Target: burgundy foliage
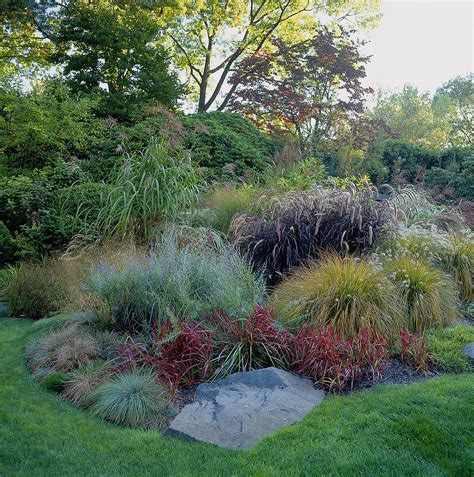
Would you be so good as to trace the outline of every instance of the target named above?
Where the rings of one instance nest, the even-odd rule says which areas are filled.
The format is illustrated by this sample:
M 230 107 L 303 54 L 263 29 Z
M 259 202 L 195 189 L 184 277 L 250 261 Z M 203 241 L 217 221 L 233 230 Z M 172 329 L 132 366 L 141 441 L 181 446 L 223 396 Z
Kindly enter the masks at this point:
M 309 327 L 302 327 L 295 333 L 279 328 L 269 308 L 257 305 L 250 316 L 242 320 L 235 319 L 224 313 L 216 313 L 209 320 L 212 333 L 200 324 L 181 322 L 174 326 L 168 319 L 158 332 L 154 332 L 146 344 L 135 342 L 130 339 L 124 347 L 119 350 L 118 369 L 122 371 L 138 367 L 152 368 L 156 372 L 157 378 L 173 391 L 205 380 L 211 377 L 213 370 L 212 363 L 217 363 L 217 373 L 223 375 L 237 371 L 245 371 L 271 366 L 289 369 L 312 379 L 320 386 L 331 391 L 351 389 L 356 381 L 365 378 L 374 380 L 378 378 L 381 366 L 388 357 L 386 341 L 374 332 L 364 329 L 354 338 L 342 338 L 333 328 L 317 330 Z M 411 348 L 414 337 L 410 335 L 407 342 L 407 350 Z M 412 359 L 412 354 L 407 354 L 408 359 Z
M 332 391 L 341 390 L 353 386 L 356 381 L 364 377 L 378 379 L 381 366 L 388 357 L 387 342 L 376 333 L 366 329 L 362 329 L 357 336 L 350 338 L 341 338 L 333 328 L 318 330 L 303 326 L 294 336 L 291 346 L 290 368 L 296 372 L 311 378 L 322 387 Z
M 270 366 L 285 367 L 289 349 L 288 345 L 291 340 L 289 339 L 291 335 L 288 331 L 280 329 L 275 322 L 271 309 L 267 307 L 256 305 L 252 314 L 244 319 L 236 319 L 223 312 L 216 313 L 212 318 L 212 322 L 215 333 L 214 339 L 220 352 L 217 359 L 223 369 L 230 372 L 237 371 L 245 371 Z
M 119 360 L 121 369 L 129 369 L 135 367 L 151 367 L 156 371 L 158 378 L 172 390 L 176 390 L 179 387 L 188 386 L 209 378 L 211 374 L 211 363 L 213 352 L 213 347 L 211 335 L 202 325 L 194 322 L 189 323 L 181 322 L 176 326 L 172 325 L 171 321 L 167 320 L 159 332 L 152 335 L 151 342 L 147 345 L 135 343 L 131 341 L 120 351 Z
M 412 334 L 407 330 L 400 330 L 401 354 L 401 359 L 404 363 L 415 367 L 418 372 L 426 372 L 430 361 L 430 357 L 426 349 L 426 345 L 424 336 L 418 333 Z
M 273 42 L 275 50 L 270 53 L 262 51 L 244 59 L 237 68 L 230 80 L 233 85 L 238 87 L 228 106 L 232 110 L 244 114 L 272 132 L 295 135 L 302 142 L 307 144 L 327 136 L 336 120 L 351 113 L 361 114 L 365 95 L 373 90 L 362 85 L 362 80 L 365 76 L 365 64 L 369 58 L 361 56 L 358 50 L 360 44 L 352 40 L 349 32 L 343 32 L 338 35 L 328 30 L 321 30 L 316 36 L 309 40 L 291 46 L 277 38 Z

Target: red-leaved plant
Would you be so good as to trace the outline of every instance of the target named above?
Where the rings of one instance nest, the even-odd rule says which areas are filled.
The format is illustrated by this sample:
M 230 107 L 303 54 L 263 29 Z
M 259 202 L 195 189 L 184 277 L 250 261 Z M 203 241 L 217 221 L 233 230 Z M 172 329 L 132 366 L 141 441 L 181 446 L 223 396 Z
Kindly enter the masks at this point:
M 279 328 L 274 320 L 271 309 L 260 305 L 256 305 L 252 314 L 244 319 L 233 318 L 223 312 L 215 313 L 210 320 L 215 330 L 214 337 L 216 346 L 220 351 L 215 360 L 217 368 L 216 377 L 224 376 L 233 372 L 250 370 L 270 366 L 285 368 L 287 364 L 287 359 L 291 334 L 287 331 Z
M 368 377 L 374 380 L 378 378 L 381 366 L 388 357 L 387 344 L 385 340 L 375 332 L 363 329 L 353 338 L 340 338 L 334 328 L 316 330 L 309 327 L 302 327 L 294 336 L 291 344 L 290 367 L 296 372 L 312 378 L 316 383 L 330 391 L 342 390 L 348 387 L 352 389 L 354 382 L 363 377 Z
M 209 378 L 211 374 L 211 366 L 213 351 L 213 345 L 211 335 L 202 325 L 194 322 L 189 323 L 181 322 L 174 326 L 169 318 L 161 327 L 159 331 L 152 334 L 149 344 L 136 343 L 130 340 L 119 352 L 118 362 L 120 370 L 126 370 L 137 367 L 153 367 L 159 379 L 173 391 L 180 387 L 192 385 Z
M 263 306 L 255 306 L 253 313 L 244 319 L 234 318 L 223 312 L 216 313 L 206 321 L 209 329 L 197 323 L 180 322 L 175 325 L 169 320 L 153 332 L 147 344 L 137 343 L 130 339 L 119 352 L 119 365 L 121 370 L 137 367 L 150 367 L 154 369 L 158 378 L 174 391 L 178 388 L 191 385 L 210 378 L 222 377 L 234 372 L 251 370 L 271 366 L 287 369 L 311 378 L 319 385 L 331 391 L 353 388 L 354 382 L 362 378 L 378 379 L 381 366 L 388 356 L 386 341 L 374 331 L 363 329 L 353 338 L 343 338 L 332 328 L 318 330 L 308 327 L 302 327 L 294 334 L 280 327 L 274 320 L 271 309 Z
M 412 335 L 407 329 L 402 329 L 400 332 L 401 352 L 400 356 L 402 361 L 407 364 L 415 367 L 418 372 L 427 372 L 431 358 L 426 349 L 425 339 L 423 334 L 416 333 Z

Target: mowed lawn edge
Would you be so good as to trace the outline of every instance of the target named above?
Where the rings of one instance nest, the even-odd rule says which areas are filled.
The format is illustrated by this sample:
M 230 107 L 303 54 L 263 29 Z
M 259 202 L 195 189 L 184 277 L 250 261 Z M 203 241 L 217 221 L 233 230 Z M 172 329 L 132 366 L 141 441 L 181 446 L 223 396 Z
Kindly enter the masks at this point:
M 474 374 L 449 375 L 409 385 L 379 385 L 370 390 L 343 396 L 330 396 L 301 422 L 281 430 L 246 452 L 223 450 L 207 444 L 162 437 L 159 432 L 120 428 L 89 415 L 45 390 L 28 375 L 24 358 L 24 349 L 30 338 L 45 326 L 25 319 L 0 318 L 0 476 L 21 475 L 27 476 L 78 475 L 168 475 L 172 476 L 227 475 L 425 475 L 469 476 L 474 474 L 473 459 L 474 437 Z

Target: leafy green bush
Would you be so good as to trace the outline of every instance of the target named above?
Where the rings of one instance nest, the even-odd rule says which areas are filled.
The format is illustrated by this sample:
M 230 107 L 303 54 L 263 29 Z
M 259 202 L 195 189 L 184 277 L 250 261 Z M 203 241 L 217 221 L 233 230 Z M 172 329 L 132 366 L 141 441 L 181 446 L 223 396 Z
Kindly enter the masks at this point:
M 439 327 L 452 323 L 458 316 L 458 302 L 452 281 L 444 273 L 408 256 L 395 259 L 387 262 L 385 270 L 390 278 L 397 286 L 405 309 L 406 325 L 411 332 L 421 332 L 428 328 Z
M 450 372 L 465 372 L 472 371 L 474 367 L 472 360 L 462 353 L 463 348 L 474 341 L 474 331 L 473 326 L 463 325 L 453 327 L 431 330 L 427 335 L 427 347 L 435 362 L 440 366 Z
M 393 337 L 403 325 L 397 305 L 398 299 L 394 288 L 380 271 L 368 261 L 351 258 L 344 259 L 337 255 L 333 254 L 324 257 L 319 261 L 298 269 L 275 289 L 272 299 L 275 309 L 276 318 L 284 322 L 309 322 L 317 326 L 331 327 L 346 336 L 356 335 L 361 329 L 365 328 L 375 331 L 385 337 Z
M 46 208 L 51 200 L 51 191 L 46 180 L 37 178 L 35 179 L 23 175 L 0 178 L 0 220 L 13 232 L 20 230 L 20 227 L 30 223 L 38 215 L 39 211 Z
M 15 266 L 9 266 L 0 273 L 0 292 L 10 311 L 13 316 L 25 316 L 29 318 L 38 319 L 62 308 L 67 301 L 67 284 L 62 281 L 55 270 L 58 265 L 54 260 L 46 260 L 40 263 L 25 262 Z
M 469 200 L 474 201 L 474 147 L 469 148 L 453 148 L 444 152 L 440 157 L 441 167 L 434 167 L 428 171 L 425 180 L 426 186 L 433 190 L 435 194 L 440 195 L 440 198 L 457 199 L 462 198 Z
M 375 141 L 373 149 L 369 148 L 367 155 L 371 160 L 378 159 L 388 170 L 388 175 L 383 179 L 387 182 L 398 181 L 413 183 L 421 169 L 428 169 L 439 164 L 439 158 L 435 151 L 420 145 L 414 144 L 401 140 L 389 139 L 380 144 Z
M 15 246 L 13 238 L 10 232 L 0 219 L 0 267 L 4 266 L 7 263 L 11 262 L 13 259 L 15 250 Z
M 79 183 L 70 185 L 68 180 L 55 179 L 49 174 L 45 174 L 41 172 L 30 176 L 16 176 L 0 179 L 0 219 L 9 229 L 14 238 L 15 255 L 21 258 L 41 258 L 44 254 L 63 249 L 71 239 L 77 233 L 84 227 L 96 220 L 101 202 L 101 196 L 107 189 L 106 184 L 88 183 Z
M 242 316 L 250 313 L 254 304 L 263 301 L 265 294 L 265 287 L 262 279 L 254 275 L 245 261 L 235 250 L 227 246 L 216 249 L 204 245 L 190 244 L 179 246 L 174 235 L 167 233 L 162 244 L 149 254 L 141 256 L 134 252 L 116 257 L 116 264 L 104 262 L 93 270 L 86 288 L 92 299 L 97 298 L 108 304 L 117 329 L 131 331 L 149 327 L 154 320 L 162 321 L 168 317 L 177 316 L 184 319 L 200 320 L 214 311 L 223 310 L 234 316 Z
M 189 160 L 180 149 L 174 149 L 162 142 L 153 139 L 147 149 L 141 155 L 129 155 L 117 170 L 114 181 L 109 191 L 105 196 L 94 227 L 96 232 L 105 236 L 112 236 L 118 234 L 123 237 L 132 234 L 147 238 L 153 225 L 166 218 L 173 218 L 181 210 L 191 205 L 196 201 L 199 189 L 199 179 Z
M 4 112 L 0 117 L 0 158 L 2 154 L 9 169 L 20 171 L 26 168 L 40 168 L 60 158 L 75 156 L 80 158 L 88 155 L 92 137 L 100 137 L 106 127 L 107 122 L 94 116 L 94 109 L 97 103 L 93 98 L 81 95 L 71 94 L 70 90 L 65 85 L 58 81 L 48 81 L 43 84 L 43 89 L 39 88 L 27 93 L 2 85 L 0 87 L 0 110 Z
M 186 129 L 185 145 L 192 151 L 193 162 L 209 171 L 210 177 L 214 179 L 220 178 L 235 179 L 252 176 L 257 178 L 265 175 L 269 170 L 270 162 L 279 146 L 263 134 L 245 118 L 235 113 L 223 112 L 212 112 L 192 115 L 183 118 L 183 123 Z
M 152 374 L 141 371 L 136 370 L 119 375 L 109 382 L 103 384 L 91 392 L 88 398 L 89 410 L 95 415 L 114 423 L 129 426 L 147 426 L 170 412 L 169 397 L 164 386 L 156 382 L 155 378 Z

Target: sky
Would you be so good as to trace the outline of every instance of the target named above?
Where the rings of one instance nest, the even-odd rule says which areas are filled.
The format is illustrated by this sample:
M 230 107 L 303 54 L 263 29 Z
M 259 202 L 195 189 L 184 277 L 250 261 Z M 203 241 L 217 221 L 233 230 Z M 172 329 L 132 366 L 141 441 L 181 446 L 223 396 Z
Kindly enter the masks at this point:
M 376 89 L 381 88 L 395 90 L 400 90 L 406 82 L 415 85 L 419 90 L 433 93 L 437 88 L 453 77 L 474 71 L 474 0 L 384 0 L 381 12 L 383 16 L 378 27 L 366 35 L 370 42 L 362 52 L 373 56 L 367 68 L 367 84 Z

